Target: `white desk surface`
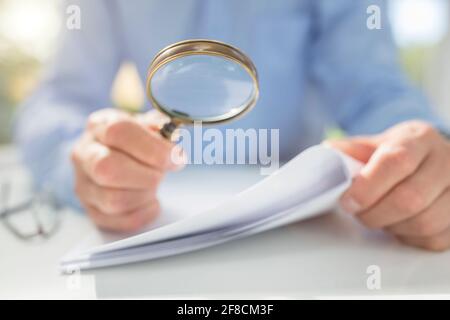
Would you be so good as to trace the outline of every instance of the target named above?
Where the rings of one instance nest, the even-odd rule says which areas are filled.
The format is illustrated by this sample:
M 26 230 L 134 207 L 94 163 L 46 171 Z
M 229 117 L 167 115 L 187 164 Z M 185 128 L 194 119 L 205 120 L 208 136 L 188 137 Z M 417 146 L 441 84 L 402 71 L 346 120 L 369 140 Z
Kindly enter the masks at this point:
M 59 299 L 126 298 L 304 298 L 391 297 L 450 298 L 450 253 L 432 253 L 403 246 L 382 233 L 366 231 L 349 217 L 334 213 L 247 238 L 199 251 L 158 260 L 83 272 L 79 275 L 64 276 L 59 274 L 57 264 L 60 257 L 95 229 L 83 214 L 65 210 L 60 231 L 50 240 L 42 242 L 22 242 L 16 239 L 0 223 L 0 298 L 55 298 Z M 170 197 L 183 201 L 183 190 L 211 190 L 207 193 L 194 195 L 208 206 L 227 195 L 235 193 L 261 178 L 256 171 L 239 168 L 227 168 L 215 169 L 210 167 L 205 169 L 191 169 L 170 177 L 163 187 L 162 193 L 167 194 L 176 184 L 177 188 Z M 27 179 L 26 174 L 16 163 L 15 149 L 9 147 L 0 149 L 0 178 L 14 179 L 17 184 Z M 369 290 L 366 285 L 367 275 L 366 270 L 369 265 L 378 265 L 381 270 L 381 290 Z

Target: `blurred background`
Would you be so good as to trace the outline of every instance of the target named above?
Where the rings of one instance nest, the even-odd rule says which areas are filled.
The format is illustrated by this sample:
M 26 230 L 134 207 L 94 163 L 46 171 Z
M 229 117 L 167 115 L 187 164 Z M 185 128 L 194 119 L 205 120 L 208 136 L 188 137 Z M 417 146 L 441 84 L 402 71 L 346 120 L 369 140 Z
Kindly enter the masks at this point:
M 59 19 L 64 11 L 59 0 L 0 0 L 0 145 L 11 142 L 11 128 L 15 109 L 37 84 L 43 66 L 54 50 L 59 27 L 63 23 Z M 426 92 L 434 104 L 450 124 L 450 90 L 446 89 L 450 82 L 450 29 L 449 25 L 450 9 L 450 0 L 390 0 L 390 19 L 393 29 L 395 39 L 400 49 L 401 60 L 407 73 L 414 82 Z M 111 94 L 114 105 L 126 108 L 131 108 L 141 105 L 144 99 L 144 91 L 132 64 L 125 63 L 118 74 Z

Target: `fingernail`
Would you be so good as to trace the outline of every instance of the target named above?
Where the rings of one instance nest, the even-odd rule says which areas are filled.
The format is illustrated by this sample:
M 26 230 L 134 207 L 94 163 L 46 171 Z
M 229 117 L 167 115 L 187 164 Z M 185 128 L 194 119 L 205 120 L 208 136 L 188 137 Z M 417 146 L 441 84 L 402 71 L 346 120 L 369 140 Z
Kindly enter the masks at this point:
M 361 209 L 361 207 L 359 203 L 354 200 L 351 196 L 347 195 L 341 198 L 340 205 L 344 211 L 350 214 L 354 214 L 360 211 Z

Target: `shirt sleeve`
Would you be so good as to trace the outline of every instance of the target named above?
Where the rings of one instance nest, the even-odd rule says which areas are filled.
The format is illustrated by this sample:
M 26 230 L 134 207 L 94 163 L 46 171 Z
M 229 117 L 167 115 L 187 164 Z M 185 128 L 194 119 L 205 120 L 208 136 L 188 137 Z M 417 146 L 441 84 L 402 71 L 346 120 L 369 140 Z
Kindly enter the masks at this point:
M 62 12 L 71 4 L 79 7 L 81 15 L 80 29 L 70 29 L 66 27 L 66 15 L 62 20 L 62 28 L 55 56 L 45 70 L 43 79 L 34 94 L 22 105 L 17 114 L 15 125 L 15 139 L 20 149 L 24 163 L 30 169 L 37 189 L 50 189 L 61 203 L 80 207 L 73 191 L 74 178 L 70 161 L 70 153 L 73 144 L 83 130 L 88 116 L 92 111 L 110 106 L 110 89 L 122 58 L 118 36 L 114 21 L 114 2 L 101 0 L 97 1 L 80 0 L 66 2 Z
M 326 109 L 336 123 L 349 134 L 371 134 L 380 132 L 393 125 L 406 120 L 417 119 L 428 121 L 441 130 L 448 130 L 432 109 L 423 94 L 409 83 L 399 64 L 397 53 L 391 34 L 386 1 L 378 0 L 344 0 L 336 1 L 320 0 L 312 2 L 313 25 L 311 40 L 310 74 L 312 81 L 318 89 Z M 370 14 L 366 11 L 371 4 L 380 8 L 381 29 L 369 29 L 366 22 Z

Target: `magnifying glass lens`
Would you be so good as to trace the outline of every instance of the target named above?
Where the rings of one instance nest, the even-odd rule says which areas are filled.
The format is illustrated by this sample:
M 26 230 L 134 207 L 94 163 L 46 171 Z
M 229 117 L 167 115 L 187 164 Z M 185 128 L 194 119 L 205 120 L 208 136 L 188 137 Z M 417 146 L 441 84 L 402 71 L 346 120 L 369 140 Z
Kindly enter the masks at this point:
M 254 80 L 246 69 L 240 64 L 231 59 L 219 56 L 199 54 L 194 54 L 176 58 L 160 67 L 154 74 L 151 80 L 152 95 L 162 108 L 175 117 L 187 118 L 200 121 L 215 121 L 232 117 L 247 108 L 250 100 L 255 96 L 255 89 Z

